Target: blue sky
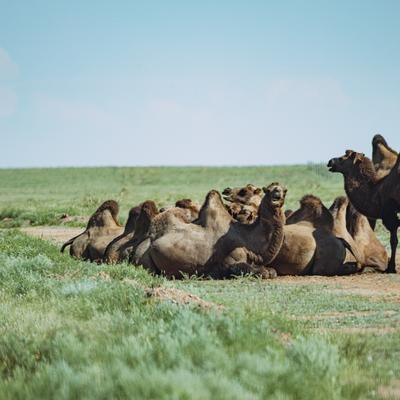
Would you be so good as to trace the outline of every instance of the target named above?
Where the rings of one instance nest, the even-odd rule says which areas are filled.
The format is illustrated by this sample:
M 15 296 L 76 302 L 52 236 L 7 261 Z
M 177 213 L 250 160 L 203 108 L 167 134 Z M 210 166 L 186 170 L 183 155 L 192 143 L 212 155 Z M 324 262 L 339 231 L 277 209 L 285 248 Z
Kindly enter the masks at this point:
M 286 164 L 325 161 L 349 148 L 369 153 L 372 134 L 380 132 L 394 148 L 400 149 L 400 1 L 337 1 L 222 1 L 78 1 L 0 0 L 0 167 L 86 165 L 239 165 Z

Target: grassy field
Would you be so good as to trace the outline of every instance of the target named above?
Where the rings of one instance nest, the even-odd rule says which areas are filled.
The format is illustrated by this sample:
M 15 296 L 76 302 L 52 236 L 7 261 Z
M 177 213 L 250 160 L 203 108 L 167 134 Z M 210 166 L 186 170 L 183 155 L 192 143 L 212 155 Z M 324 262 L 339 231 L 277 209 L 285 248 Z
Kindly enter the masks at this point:
M 400 398 L 400 293 L 389 289 L 400 286 L 399 275 L 378 276 L 382 290 L 344 290 L 343 283 L 352 284 L 346 279 L 284 278 L 268 281 L 247 277 L 229 281 L 169 281 L 128 265 L 98 265 L 77 261 L 64 254 L 52 243 L 24 235 L 17 229 L 3 229 L 0 234 L 0 399 L 99 399 L 122 398 L 150 399 L 349 399 Z M 342 182 L 337 175 L 330 174 L 321 166 L 309 165 L 292 167 L 219 168 L 123 168 L 0 170 L 0 221 L 2 229 L 30 225 L 56 225 L 61 223 L 60 216 L 65 213 L 76 218 L 67 224 L 82 225 L 85 218 L 106 198 L 115 198 L 120 202 L 122 221 L 130 207 L 148 198 L 154 199 L 161 205 L 171 204 L 178 198 L 188 196 L 201 201 L 208 190 L 252 183 L 262 186 L 276 180 L 288 186 L 288 207 L 294 208 L 302 194 L 315 193 L 329 205 L 334 196 L 342 193 Z M 373 282 L 375 277 L 357 277 L 357 286 L 365 278 Z
M 320 165 L 309 165 L 308 166 L 278 167 L 212 168 L 191 167 L 187 168 L 79 168 L 11 170 L 0 170 L 0 227 L 13 227 L 27 225 L 59 224 L 61 215 L 65 213 L 72 216 L 88 216 L 103 201 L 109 198 L 118 200 L 121 207 L 121 219 L 125 220 L 128 209 L 147 199 L 152 199 L 162 206 L 173 204 L 178 199 L 189 197 L 202 202 L 207 192 L 212 189 L 222 190 L 226 187 L 244 185 L 250 182 L 257 185 L 264 186 L 276 180 L 288 187 L 287 206 L 293 208 L 303 194 L 310 192 L 319 194 L 324 201 L 330 202 L 336 194 L 343 192 L 341 179 L 338 175 L 329 173 L 325 167 Z M 83 222 L 79 220 L 71 223 L 83 226 Z

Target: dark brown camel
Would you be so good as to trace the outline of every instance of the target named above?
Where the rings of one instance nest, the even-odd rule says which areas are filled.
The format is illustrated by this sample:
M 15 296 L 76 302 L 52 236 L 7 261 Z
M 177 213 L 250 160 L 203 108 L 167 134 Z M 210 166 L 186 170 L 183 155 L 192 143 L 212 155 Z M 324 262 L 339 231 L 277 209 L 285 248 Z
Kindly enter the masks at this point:
M 398 216 L 400 209 L 400 156 L 397 157 L 396 163 L 387 176 L 381 179 L 377 176 L 373 162 L 363 154 L 355 152 L 351 150 L 347 150 L 344 156 L 331 159 L 328 163 L 328 167 L 331 172 L 338 172 L 343 174 L 345 190 L 351 202 L 360 213 L 370 218 L 377 219 L 382 219 L 383 224 L 390 233 L 391 257 L 388 265 L 387 272 L 392 273 L 396 273 L 396 251 L 398 243 L 397 231 L 400 224 L 400 220 Z

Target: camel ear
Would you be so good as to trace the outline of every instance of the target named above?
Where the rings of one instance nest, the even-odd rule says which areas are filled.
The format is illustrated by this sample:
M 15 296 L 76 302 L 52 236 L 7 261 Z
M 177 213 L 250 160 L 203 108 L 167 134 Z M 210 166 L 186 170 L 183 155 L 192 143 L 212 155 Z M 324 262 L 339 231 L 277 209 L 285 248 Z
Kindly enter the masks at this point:
M 268 188 L 264 186 L 262 189 L 264 193 L 267 193 L 268 189 Z
M 353 153 L 355 154 L 351 157 L 353 160 L 353 165 L 358 163 L 360 162 L 364 159 L 365 155 L 361 153 Z

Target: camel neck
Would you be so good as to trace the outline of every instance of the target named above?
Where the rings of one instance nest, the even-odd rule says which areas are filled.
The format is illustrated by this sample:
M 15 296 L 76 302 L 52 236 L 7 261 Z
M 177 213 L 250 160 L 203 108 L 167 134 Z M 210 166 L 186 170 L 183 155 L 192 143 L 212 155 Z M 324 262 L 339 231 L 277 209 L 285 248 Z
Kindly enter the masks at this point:
M 376 211 L 376 208 L 374 202 L 374 189 L 376 185 L 375 181 L 371 179 L 371 177 L 364 176 L 361 172 L 356 175 L 345 176 L 345 190 L 350 200 L 359 212 L 369 217 L 374 218 L 380 218 Z
M 259 223 L 262 227 L 265 234 L 266 241 L 265 244 L 261 250 L 261 253 L 263 260 L 264 265 L 266 265 L 273 261 L 280 249 L 283 241 L 283 228 L 285 221 L 285 217 L 282 208 L 274 208 L 273 210 L 269 209 L 267 214 L 259 218 Z

